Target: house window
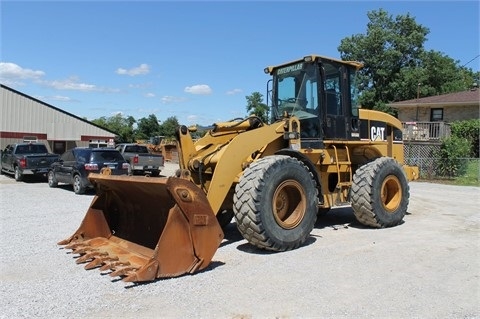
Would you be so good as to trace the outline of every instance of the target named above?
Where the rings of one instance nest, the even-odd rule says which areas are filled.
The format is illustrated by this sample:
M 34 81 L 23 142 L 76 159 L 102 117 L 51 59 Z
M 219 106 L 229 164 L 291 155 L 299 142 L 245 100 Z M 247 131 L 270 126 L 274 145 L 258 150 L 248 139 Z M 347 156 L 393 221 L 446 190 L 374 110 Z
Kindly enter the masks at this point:
M 431 110 L 430 121 L 434 122 L 437 121 L 443 121 L 443 109 L 441 108 L 432 108 Z

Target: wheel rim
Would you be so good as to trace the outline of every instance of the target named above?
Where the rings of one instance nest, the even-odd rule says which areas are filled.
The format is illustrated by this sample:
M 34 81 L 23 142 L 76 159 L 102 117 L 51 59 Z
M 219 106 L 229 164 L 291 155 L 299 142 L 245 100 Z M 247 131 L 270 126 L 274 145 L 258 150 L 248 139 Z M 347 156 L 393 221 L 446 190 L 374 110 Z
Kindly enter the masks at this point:
M 53 185 L 53 173 L 50 171 L 48 174 L 48 181 L 50 185 Z
M 386 178 L 382 184 L 381 191 L 381 200 L 383 205 L 385 209 L 388 213 L 393 213 L 400 205 L 402 197 L 402 193 L 401 184 L 399 180 L 396 176 L 391 175 Z
M 305 214 L 306 206 L 306 196 L 301 184 L 293 180 L 289 180 L 281 183 L 276 190 L 273 197 L 273 214 L 276 221 L 283 229 L 293 229 L 301 222 Z

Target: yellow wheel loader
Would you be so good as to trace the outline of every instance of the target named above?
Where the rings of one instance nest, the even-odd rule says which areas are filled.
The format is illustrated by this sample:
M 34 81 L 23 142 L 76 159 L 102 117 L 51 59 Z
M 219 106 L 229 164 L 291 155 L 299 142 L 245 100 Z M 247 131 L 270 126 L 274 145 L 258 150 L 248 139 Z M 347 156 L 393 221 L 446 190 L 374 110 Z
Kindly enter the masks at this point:
M 259 248 L 275 251 L 284 251 L 298 248 L 309 237 L 318 216 L 336 206 L 351 205 L 355 216 L 363 224 L 378 228 L 395 226 L 401 223 L 406 212 L 409 199 L 408 181 L 418 178 L 418 168 L 405 165 L 401 123 L 394 117 L 377 111 L 361 109 L 358 103 L 358 80 L 355 73 L 363 66 L 360 62 L 344 61 L 310 54 L 299 60 L 264 69 L 271 77 L 267 86 L 267 103 L 270 107 L 271 119 L 268 124 L 255 116 L 213 124 L 200 139 L 193 140 L 192 134 L 198 127 L 179 126 L 177 133 L 177 145 L 179 157 L 179 169 L 174 176 L 158 178 L 93 174 L 89 176 L 96 189 L 96 194 L 78 230 L 68 238 L 58 243 L 76 254 L 78 263 L 86 263 L 85 268 L 99 268 L 128 282 L 141 282 L 198 272 L 208 266 L 223 238 L 222 228 L 234 217 L 239 231 L 248 242 Z

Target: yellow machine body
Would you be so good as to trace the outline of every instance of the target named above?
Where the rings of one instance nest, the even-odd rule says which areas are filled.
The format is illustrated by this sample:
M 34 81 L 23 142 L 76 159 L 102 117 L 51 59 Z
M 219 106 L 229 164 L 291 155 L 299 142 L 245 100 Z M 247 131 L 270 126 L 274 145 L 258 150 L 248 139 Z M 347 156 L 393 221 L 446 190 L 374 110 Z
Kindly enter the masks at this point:
M 77 262 L 86 264 L 85 268 L 99 268 L 126 281 L 138 282 L 178 276 L 200 271 L 209 265 L 223 238 L 223 228 L 234 215 L 239 230 L 250 243 L 260 248 L 276 251 L 283 251 L 298 248 L 310 234 L 318 214 L 336 206 L 351 204 L 359 221 L 374 227 L 390 227 L 400 223 L 405 213 L 409 195 L 407 182 L 418 178 L 418 168 L 404 164 L 404 154 L 400 122 L 392 116 L 381 112 L 362 109 L 354 103 L 354 73 L 362 65 L 357 62 L 348 62 L 312 55 L 296 61 L 264 69 L 274 77 L 270 92 L 272 119 L 267 124 L 255 116 L 218 123 L 206 128 L 202 137 L 195 139 L 191 135 L 200 128 L 181 126 L 177 129 L 176 144 L 179 160 L 179 169 L 175 176 L 152 178 L 137 176 L 115 176 L 104 174 L 91 174 L 89 178 L 96 188 L 96 194 L 81 225 L 75 233 L 59 243 L 79 255 Z M 337 88 L 338 114 L 328 112 L 328 91 Z M 282 84 L 291 80 L 294 97 L 282 100 Z M 307 137 L 303 133 L 310 121 L 318 128 L 315 134 Z M 312 108 L 299 108 L 309 94 Z

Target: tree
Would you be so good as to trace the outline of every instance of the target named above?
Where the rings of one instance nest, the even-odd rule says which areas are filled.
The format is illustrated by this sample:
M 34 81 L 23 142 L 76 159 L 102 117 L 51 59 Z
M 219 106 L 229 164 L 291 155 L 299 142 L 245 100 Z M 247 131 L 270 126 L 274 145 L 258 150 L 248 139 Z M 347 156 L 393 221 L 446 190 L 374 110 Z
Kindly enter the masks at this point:
M 163 135 L 167 138 L 173 138 L 175 137 L 175 133 L 179 125 L 179 124 L 178 120 L 176 116 L 174 116 L 166 119 L 160 126 L 159 135 Z
M 122 142 L 134 142 L 134 130 L 133 126 L 137 121 L 131 116 L 125 117 L 120 113 L 119 113 L 111 117 L 106 118 L 105 116 L 92 120 L 91 122 L 99 126 L 104 128 L 117 134 L 117 143 Z
M 246 96 L 247 104 L 246 109 L 249 115 L 255 115 L 259 117 L 263 122 L 268 123 L 268 116 L 269 108 L 266 104 L 262 103 L 263 97 L 262 93 L 257 92 L 253 92 L 250 96 Z
M 159 122 L 157 118 L 153 113 L 146 118 L 143 118 L 139 119 L 137 123 L 138 123 L 136 133 L 136 138 L 139 139 L 147 139 L 153 136 L 161 135 L 160 132 L 160 126 Z
M 392 110 L 386 107 L 386 103 L 416 98 L 418 94 L 422 97 L 459 91 L 468 89 L 472 85 L 474 76 L 472 71 L 458 65 L 458 62 L 439 52 L 433 51 L 425 51 L 424 46 L 429 29 L 417 23 L 414 18 L 409 15 L 399 15 L 394 18 L 382 9 L 378 11 L 373 11 L 366 13 L 369 19 L 366 34 L 358 34 L 342 39 L 339 48 L 342 60 L 355 60 L 364 62 L 364 66 L 359 72 L 359 78 L 362 88 L 360 102 L 364 108 L 376 109 L 392 113 Z

